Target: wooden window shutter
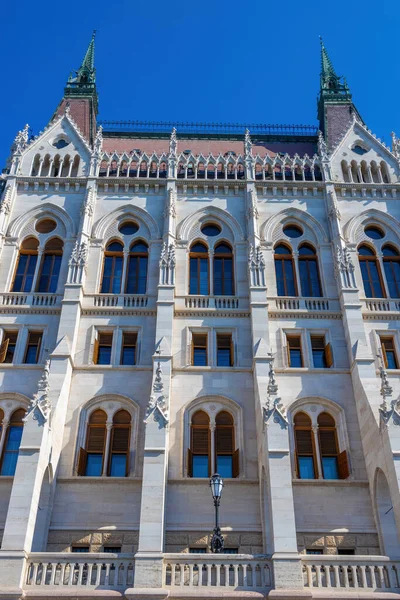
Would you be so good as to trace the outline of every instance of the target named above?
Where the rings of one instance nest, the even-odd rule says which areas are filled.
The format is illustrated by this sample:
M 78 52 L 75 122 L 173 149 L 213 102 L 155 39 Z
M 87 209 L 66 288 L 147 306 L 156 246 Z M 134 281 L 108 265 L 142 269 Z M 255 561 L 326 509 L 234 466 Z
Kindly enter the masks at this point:
M 319 428 L 319 437 L 321 453 L 322 456 L 333 456 L 337 455 L 337 447 L 335 431 L 334 429 L 323 429 Z
M 193 454 L 190 448 L 188 448 L 187 457 L 187 474 L 189 477 L 193 477 Z
M 333 358 L 331 344 L 329 343 L 327 343 L 324 350 L 325 354 L 325 358 L 327 367 L 329 368 L 333 366 Z
M 104 449 L 106 429 L 105 426 L 89 426 L 87 445 L 86 448 L 87 452 L 96 452 L 103 453 Z
M 6 356 L 8 348 L 9 342 L 10 341 L 8 337 L 7 339 L 4 340 L 0 347 L 0 363 L 4 363 Z
M 129 446 L 130 428 L 128 427 L 114 427 L 113 430 L 112 444 L 111 447 L 113 452 L 126 452 L 129 450 Z
M 296 442 L 296 449 L 299 456 L 305 455 L 306 456 L 313 455 L 313 449 L 312 430 L 301 430 L 297 429 L 295 432 Z
M 98 363 L 99 349 L 99 339 L 96 337 L 94 341 L 93 358 L 93 364 L 97 364 Z
M 295 448 L 294 454 L 294 458 L 295 474 L 298 479 L 299 477 L 299 473 L 298 458 L 298 454 L 296 449 Z
M 339 478 L 342 479 L 346 479 L 349 477 L 350 473 L 348 458 L 347 451 L 345 450 L 339 454 L 338 459 L 338 464 Z
M 204 455 L 209 455 L 209 429 L 204 427 L 192 427 L 192 445 L 191 450 L 193 454 Z
M 218 427 L 217 425 L 216 432 L 216 454 L 228 454 L 233 452 L 233 427 Z
M 84 476 L 86 471 L 87 458 L 87 454 L 86 450 L 81 447 L 79 450 L 78 461 L 77 470 L 77 474 L 80 476 Z
M 231 335 L 230 340 L 230 366 L 234 366 L 235 358 L 235 353 L 234 342 Z
M 383 361 L 384 361 L 385 368 L 388 368 L 388 363 L 386 350 L 385 345 L 385 343 L 382 339 L 381 341 L 381 345 Z
M 232 457 L 232 477 L 236 479 L 239 475 L 239 457 L 240 459 L 239 451 L 240 450 L 236 449 L 233 454 Z

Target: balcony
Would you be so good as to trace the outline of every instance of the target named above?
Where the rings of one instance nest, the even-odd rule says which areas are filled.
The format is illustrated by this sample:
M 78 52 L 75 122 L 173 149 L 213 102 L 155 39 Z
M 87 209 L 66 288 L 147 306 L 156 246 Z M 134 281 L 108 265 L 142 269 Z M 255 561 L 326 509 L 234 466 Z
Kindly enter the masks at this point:
M 262 557 L 258 558 L 252 555 L 239 554 L 235 555 L 217 554 L 212 555 L 198 554 L 183 555 L 179 554 L 164 554 L 164 575 L 163 586 L 172 590 L 177 588 L 189 590 L 191 588 L 208 588 L 214 590 L 223 587 L 224 591 L 233 590 L 241 591 L 250 590 L 264 593 L 272 587 L 272 569 L 271 562 Z
M 321 313 L 340 313 L 340 307 L 339 300 L 330 298 L 320 297 L 286 297 L 283 296 L 279 297 L 268 297 L 269 309 L 274 312 L 307 313 L 314 312 Z
M 313 590 L 333 592 L 358 592 L 362 591 L 371 592 L 386 592 L 391 591 L 400 593 L 400 561 L 393 562 L 386 556 L 370 556 L 366 557 L 356 556 L 341 557 L 337 556 L 320 555 L 318 556 L 303 556 L 302 561 L 304 588 Z
M 13 306 L 26 307 L 33 307 L 52 308 L 61 306 L 62 295 L 49 293 L 41 293 L 5 292 L 0 294 L 0 306 L 9 307 Z
M 128 309 L 138 309 L 145 310 L 150 308 L 155 309 L 155 303 L 153 299 L 144 294 L 133 295 L 127 294 L 90 294 L 88 295 L 84 295 L 83 302 L 83 309 L 115 309 L 119 310 Z
M 368 314 L 373 313 L 397 313 L 400 309 L 400 301 L 382 298 L 368 298 L 362 300 L 363 313 L 364 312 Z
M 31 591 L 37 588 L 45 588 L 47 594 L 56 596 L 71 587 L 71 594 L 80 589 L 89 590 L 114 590 L 123 592 L 128 588 L 133 586 L 134 576 L 134 562 L 133 555 L 127 554 L 95 553 L 30 553 L 27 560 L 23 586 L 24 590 Z

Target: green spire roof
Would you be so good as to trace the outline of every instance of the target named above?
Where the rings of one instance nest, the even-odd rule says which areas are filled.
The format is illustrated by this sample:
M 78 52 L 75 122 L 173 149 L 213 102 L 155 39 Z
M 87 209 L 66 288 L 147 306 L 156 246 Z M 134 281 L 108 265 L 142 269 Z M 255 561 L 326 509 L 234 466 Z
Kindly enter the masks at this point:
M 95 40 L 96 30 L 93 30 L 92 38 L 90 42 L 86 52 L 82 63 L 78 70 L 71 74 L 68 80 L 67 86 L 68 88 L 71 83 L 74 87 L 78 84 L 88 85 L 89 84 L 94 84 L 96 79 L 95 74 L 94 60 L 95 48 Z
M 342 77 L 337 75 L 324 44 L 321 36 L 320 35 L 321 53 L 321 94 L 333 95 L 337 94 L 345 97 L 342 99 L 351 99 L 351 95 L 346 80 Z

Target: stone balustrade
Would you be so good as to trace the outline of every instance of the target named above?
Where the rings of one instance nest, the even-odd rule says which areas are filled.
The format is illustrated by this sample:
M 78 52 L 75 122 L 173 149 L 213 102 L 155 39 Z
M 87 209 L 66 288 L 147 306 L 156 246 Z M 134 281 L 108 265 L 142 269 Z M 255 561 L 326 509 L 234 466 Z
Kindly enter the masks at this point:
M 177 587 L 194 588 L 216 588 L 220 587 L 233 589 L 250 590 L 265 590 L 272 587 L 272 571 L 271 562 L 262 557 L 258 558 L 252 555 L 196 554 L 185 555 L 179 554 L 164 554 L 164 587 L 171 588 Z
M 370 298 L 372 299 L 367 299 L 363 300 L 363 310 L 367 312 L 396 312 L 400 310 L 400 301 L 394 300 L 374 298 Z
M 134 577 L 134 562 L 133 555 L 104 553 L 30 553 L 27 558 L 26 571 L 23 586 L 25 590 L 40 586 L 46 588 L 46 592 L 52 589 L 59 590 L 70 587 L 75 589 L 80 588 L 92 589 L 100 588 L 110 590 L 123 590 L 133 585 Z
M 191 295 L 183 297 L 176 297 L 176 308 L 199 309 L 204 309 L 229 310 L 242 308 L 241 303 L 238 297 L 230 296 L 198 296 Z
M 316 297 L 285 297 L 276 297 L 268 298 L 270 309 L 278 311 L 289 311 L 316 312 L 340 312 L 339 300 L 330 298 Z
M 400 562 L 393 562 L 386 556 L 344 556 L 316 555 L 315 556 L 302 556 L 304 587 L 321 590 L 329 588 L 330 591 L 335 589 L 342 591 L 356 591 L 365 590 L 371 592 L 392 590 L 400 593 Z
M 58 294 L 42 293 L 4 292 L 0 294 L 0 306 L 24 306 L 47 307 L 53 307 L 60 306 L 63 296 Z
M 147 309 L 152 303 L 148 296 L 143 294 L 138 295 L 118 294 L 90 294 L 84 296 L 83 303 L 83 307 L 87 309 L 94 308 L 116 308 L 125 309 L 123 308 L 132 309 Z

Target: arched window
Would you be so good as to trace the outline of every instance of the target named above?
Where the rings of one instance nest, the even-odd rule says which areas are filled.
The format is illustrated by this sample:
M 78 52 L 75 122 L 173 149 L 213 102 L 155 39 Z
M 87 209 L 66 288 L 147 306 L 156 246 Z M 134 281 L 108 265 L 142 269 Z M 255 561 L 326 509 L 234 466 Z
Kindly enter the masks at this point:
M 237 179 L 241 179 L 241 180 L 245 178 L 245 174 L 244 165 L 241 163 L 240 162 L 237 166 Z
M 78 171 L 79 167 L 80 159 L 78 155 L 77 154 L 74 158 L 71 171 L 71 176 L 73 177 L 77 177 L 78 175 Z
M 234 292 L 233 256 L 231 247 L 225 243 L 221 243 L 214 249 L 213 276 L 213 291 L 214 295 L 233 295 Z
M 63 160 L 61 175 L 61 177 L 65 177 L 69 176 L 70 171 L 72 168 L 71 160 L 69 155 L 66 155 Z M 101 170 L 100 172 L 100 176 L 102 176 L 101 174 Z
M 369 181 L 368 167 L 366 162 L 364 159 L 361 163 L 361 170 L 363 182 L 368 183 Z
M 211 473 L 210 446 L 211 445 L 210 428 L 210 420 L 207 414 L 203 411 L 199 410 L 193 415 L 191 423 L 190 446 L 188 450 L 188 475 L 191 477 L 209 477 Z
M 308 244 L 303 244 L 299 249 L 298 253 L 299 257 L 299 269 L 301 289 L 302 296 L 309 297 L 322 297 L 322 292 L 320 282 L 317 256 L 313 247 Z
M 235 449 L 235 438 L 234 423 L 232 415 L 226 411 L 220 411 L 216 417 L 215 440 L 215 470 L 224 478 L 238 477 L 239 467 L 239 451 Z
M 369 298 L 381 298 L 386 297 L 383 286 L 379 265 L 374 251 L 369 246 L 364 245 L 360 246 L 358 251 L 360 267 L 364 286 L 365 296 Z
M 105 412 L 101 410 L 95 410 L 90 416 L 87 431 L 85 451 L 81 452 L 79 463 L 84 462 L 83 474 L 87 476 L 101 476 L 103 472 L 103 467 L 106 437 L 106 428 L 107 416 Z
M 36 154 L 33 162 L 31 172 L 31 176 L 35 176 L 38 175 L 39 170 L 40 166 L 40 155 L 38 154 Z
M 21 246 L 18 259 L 17 267 L 15 273 L 13 282 L 11 287 L 11 291 L 16 292 L 30 292 L 32 287 L 38 256 L 38 249 L 39 243 L 37 239 L 31 237 L 24 240 Z
M 113 423 L 110 448 L 109 468 L 108 473 L 110 477 L 126 477 L 129 473 L 129 454 L 130 444 L 131 418 L 130 414 L 125 410 L 120 410 L 113 416 Z
M 344 160 L 341 162 L 342 174 L 344 182 L 350 182 L 349 169 L 347 162 Z
M 55 293 L 57 290 L 58 281 L 62 259 L 63 247 L 63 242 L 58 238 L 53 238 L 46 243 L 45 249 L 42 258 L 40 272 L 37 287 L 37 292 L 48 293 Z
M 296 470 L 299 478 L 306 479 L 312 479 L 317 478 L 317 468 L 314 439 L 311 420 L 308 415 L 303 412 L 295 414 L 294 422 L 295 452 Z
M 209 267 L 208 248 L 202 243 L 198 242 L 193 244 L 190 250 L 189 260 L 190 262 L 190 271 L 189 294 L 204 295 L 209 295 Z
M 125 293 L 130 294 L 145 294 L 147 285 L 148 253 L 148 247 L 144 242 L 138 241 L 132 245 L 129 253 L 127 273 L 126 280 Z
M 379 183 L 380 181 L 377 164 L 375 163 L 377 162 L 373 161 L 371 163 L 371 169 L 372 179 L 374 183 Z
M 390 298 L 400 298 L 400 254 L 397 249 L 390 245 L 385 245 L 382 249 L 383 259 L 383 264 Z
M 165 161 L 164 161 L 160 163 L 159 176 L 160 178 L 164 178 L 167 177 L 167 165 Z
M 380 162 L 381 172 L 383 183 L 390 183 L 390 179 L 387 164 L 383 161 Z
M 324 479 L 339 479 L 338 462 L 338 448 L 335 419 L 330 414 L 323 412 L 318 417 L 318 431 L 320 456 L 323 474 L 322 474 Z
M 148 165 L 146 161 L 142 161 L 140 164 L 139 178 L 140 177 L 147 177 Z
M 360 178 L 359 179 L 358 167 L 356 161 L 352 161 L 351 164 L 351 169 L 352 179 L 354 183 L 361 183 Z
M 120 242 L 114 241 L 107 245 L 104 258 L 102 284 L 101 285 L 101 293 L 110 293 L 117 294 L 121 292 L 121 288 L 123 265 L 123 246 Z
M 277 290 L 278 296 L 297 296 L 297 288 L 294 267 L 292 252 L 290 248 L 284 244 L 280 244 L 275 249 L 275 268 L 277 284 Z
M 23 419 L 26 413 L 24 409 L 17 409 L 11 416 L 5 435 L 6 435 L 1 463 L 0 475 L 5 476 L 14 476 L 16 468 L 23 430 Z

